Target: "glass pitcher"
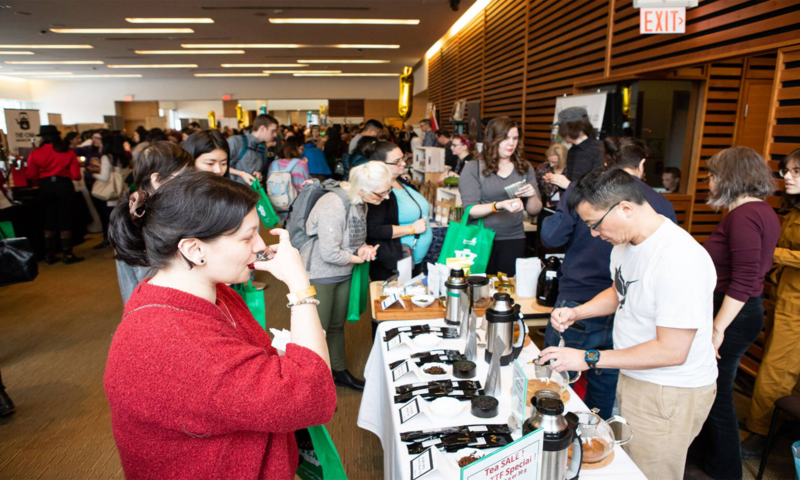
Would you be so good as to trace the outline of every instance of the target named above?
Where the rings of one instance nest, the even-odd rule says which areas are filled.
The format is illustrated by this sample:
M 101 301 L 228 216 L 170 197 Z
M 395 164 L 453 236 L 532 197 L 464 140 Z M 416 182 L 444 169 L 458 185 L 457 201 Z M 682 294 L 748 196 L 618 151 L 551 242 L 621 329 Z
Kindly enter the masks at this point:
M 623 445 L 631 441 L 633 437 L 633 430 L 623 417 L 615 416 L 606 421 L 593 411 L 586 412 L 576 412 L 578 419 L 583 445 L 583 463 L 598 463 L 610 455 L 615 445 Z

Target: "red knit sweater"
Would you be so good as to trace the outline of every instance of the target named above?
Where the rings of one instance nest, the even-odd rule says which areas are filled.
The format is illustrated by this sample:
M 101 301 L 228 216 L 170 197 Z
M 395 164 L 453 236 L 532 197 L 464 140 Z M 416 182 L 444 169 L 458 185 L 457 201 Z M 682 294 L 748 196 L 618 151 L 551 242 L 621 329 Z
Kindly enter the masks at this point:
M 225 285 L 217 285 L 217 306 L 185 292 L 151 285 L 144 281 L 138 285 L 126 305 L 125 313 L 112 342 L 105 374 L 105 391 L 110 404 L 113 432 L 127 479 L 294 479 L 299 457 L 293 431 L 309 426 L 325 424 L 332 418 L 336 404 L 336 393 L 330 370 L 317 354 L 295 344 L 289 344 L 285 356 L 278 356 L 267 335 L 253 318 L 240 296 Z M 235 320 L 235 328 L 227 317 L 228 310 Z

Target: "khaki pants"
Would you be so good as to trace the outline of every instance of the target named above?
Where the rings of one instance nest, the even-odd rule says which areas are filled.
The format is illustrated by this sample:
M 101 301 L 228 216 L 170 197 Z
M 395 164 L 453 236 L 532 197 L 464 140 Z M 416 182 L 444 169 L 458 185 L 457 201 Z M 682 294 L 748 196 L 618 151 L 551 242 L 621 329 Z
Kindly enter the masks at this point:
M 682 480 L 688 448 L 699 433 L 709 413 L 716 395 L 716 383 L 705 387 L 693 388 L 668 387 L 634 379 L 621 373 L 618 384 L 617 399 L 621 414 L 633 428 L 634 434 L 633 440 L 623 447 L 649 480 Z

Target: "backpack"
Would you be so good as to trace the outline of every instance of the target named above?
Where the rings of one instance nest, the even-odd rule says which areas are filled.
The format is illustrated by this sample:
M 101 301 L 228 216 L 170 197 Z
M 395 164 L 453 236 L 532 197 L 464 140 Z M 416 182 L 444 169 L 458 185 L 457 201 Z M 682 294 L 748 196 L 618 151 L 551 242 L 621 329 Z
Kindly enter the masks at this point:
M 297 197 L 297 192 L 292 183 L 292 179 L 291 170 L 302 160 L 297 158 L 293 160 L 284 168 L 279 167 L 277 163 L 273 163 L 272 170 L 269 174 L 266 184 L 266 191 L 270 202 L 277 212 L 286 212 Z
M 326 180 L 321 183 L 315 179 L 303 188 L 288 210 L 288 215 L 284 222 L 284 227 L 289 233 L 292 245 L 299 250 L 310 238 L 306 233 L 306 222 L 314 206 L 323 195 L 332 191 L 336 192 L 342 200 L 349 215 L 350 202 L 345 191 L 339 187 L 340 183 L 334 180 Z

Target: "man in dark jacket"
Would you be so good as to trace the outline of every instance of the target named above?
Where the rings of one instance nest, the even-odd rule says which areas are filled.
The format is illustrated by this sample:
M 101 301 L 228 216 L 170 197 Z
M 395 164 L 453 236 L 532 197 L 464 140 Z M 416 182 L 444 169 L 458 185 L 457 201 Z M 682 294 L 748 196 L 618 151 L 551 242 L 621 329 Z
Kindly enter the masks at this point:
M 568 152 L 565 174 L 570 182 L 575 182 L 581 177 L 593 169 L 604 165 L 604 156 L 601 142 L 596 138 L 597 134 L 589 120 L 587 110 L 582 107 L 569 107 L 558 113 L 558 133 L 564 140 L 572 145 Z

